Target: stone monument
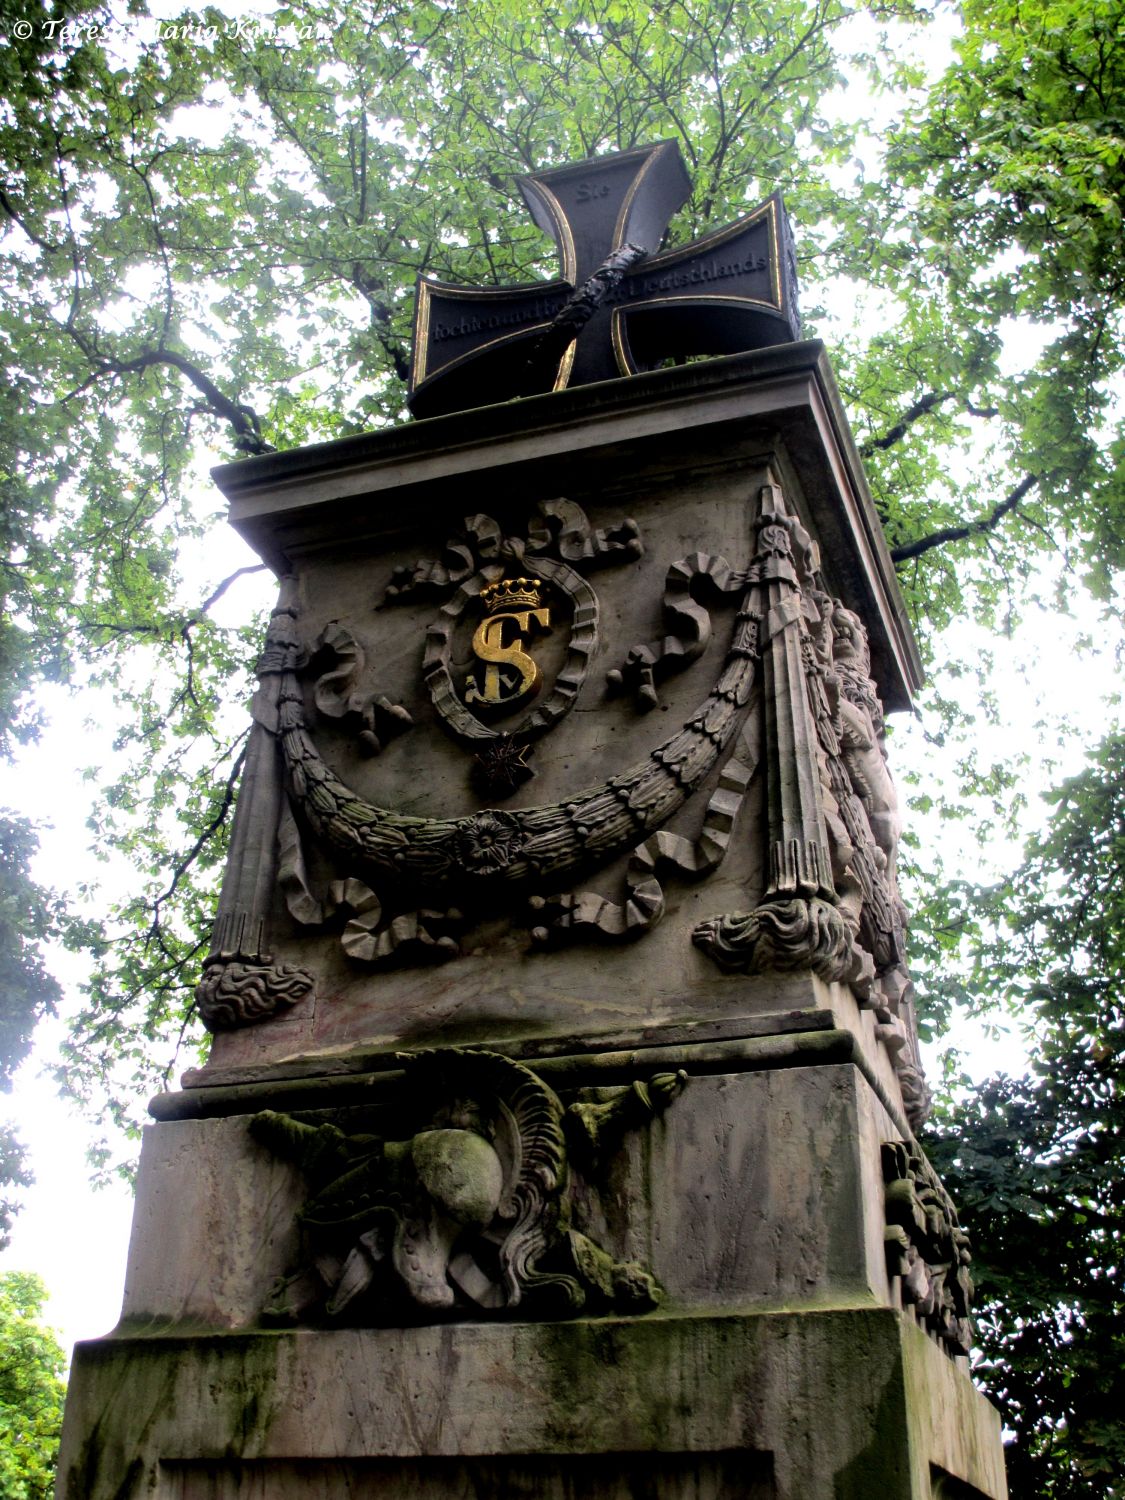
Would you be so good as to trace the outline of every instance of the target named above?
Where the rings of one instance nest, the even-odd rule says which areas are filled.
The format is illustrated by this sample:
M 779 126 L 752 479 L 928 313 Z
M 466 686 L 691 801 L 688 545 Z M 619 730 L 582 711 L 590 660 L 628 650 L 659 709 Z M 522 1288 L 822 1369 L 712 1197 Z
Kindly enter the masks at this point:
M 197 1004 L 214 1037 L 208 1063 L 150 1106 L 121 1324 L 76 1351 L 59 1480 L 60 1500 L 402 1500 L 477 1496 L 670 1500 L 1003 1500 L 999 1420 L 969 1380 L 971 1257 L 954 1208 L 913 1135 L 926 1113 L 896 872 L 900 812 L 884 754 L 884 711 L 906 708 L 920 678 L 916 649 L 824 349 L 799 337 L 790 233 L 780 198 L 679 251 L 659 245 L 689 186 L 675 146 L 664 144 L 529 176 L 523 195 L 561 250 L 559 281 L 498 291 L 418 284 L 413 423 L 217 469 L 233 524 L 279 574 L 222 897 Z

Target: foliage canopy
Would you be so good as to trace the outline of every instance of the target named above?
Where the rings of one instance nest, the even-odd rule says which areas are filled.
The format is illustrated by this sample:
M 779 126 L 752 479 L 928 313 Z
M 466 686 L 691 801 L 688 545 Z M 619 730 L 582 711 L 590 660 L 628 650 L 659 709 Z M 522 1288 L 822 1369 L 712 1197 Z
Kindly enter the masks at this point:
M 1033 842 L 1026 862 L 1003 886 L 961 892 L 968 918 L 962 930 L 970 984 L 985 995 L 997 991 L 1035 1021 L 1039 1044 L 1027 1077 L 996 1077 L 947 1112 L 934 1153 L 975 1237 L 982 1375 L 1018 1437 L 1008 1452 L 1012 1493 L 1068 1500 L 1118 1492 L 1125 1468 L 1125 1191 L 1125 1112 L 1122 1108 L 1125 1033 L 1125 735 L 1113 734 L 1082 771 L 1055 792 L 1049 828 Z
M 94 958 L 87 1002 L 73 1020 L 64 1072 L 69 1088 L 118 1121 L 135 1122 L 139 1101 L 168 1077 L 180 1042 L 199 1037 L 190 1011 L 243 743 L 241 722 L 224 710 L 254 652 L 254 623 L 225 626 L 220 601 L 244 570 L 223 574 L 205 463 L 402 421 L 415 274 L 486 285 L 553 274 L 546 243 L 517 204 L 517 173 L 669 136 L 679 142 L 696 187 L 671 234 L 678 240 L 726 221 L 780 186 L 797 229 L 806 330 L 828 338 L 914 621 L 931 659 L 940 629 L 965 615 L 998 627 L 1039 596 L 1079 586 L 1110 602 L 1125 564 L 1125 448 L 1118 410 L 1125 289 L 1120 252 L 1125 181 L 1125 0 L 968 0 L 938 11 L 903 0 L 856 6 L 843 0 L 574 0 L 530 8 L 520 1 L 293 0 L 265 16 L 227 17 L 211 7 L 158 23 L 144 7 L 71 3 L 64 28 L 48 5 L 0 0 L 4 102 L 0 110 L 2 597 L 0 617 L 0 751 L 8 754 L 37 735 L 36 685 L 68 679 L 114 693 L 120 729 L 114 770 L 103 774 L 92 829 L 102 850 L 125 855 L 136 875 L 131 895 L 107 915 L 55 914 L 29 881 L 27 828 L 6 820 L 0 911 L 20 975 L 0 1024 L 9 1072 L 54 993 L 33 952 L 53 921 Z M 1027 1130 L 1028 1171 L 1042 1171 L 1068 1121 L 1034 1079 L 981 1095 L 980 1161 L 959 1166 L 968 1200 L 991 1140 Z M 1023 943 L 1007 995 L 1051 1031 L 1076 1006 L 1057 1043 L 1082 1049 L 1098 1025 L 1072 986 L 1046 1011 L 1030 989 L 1034 953 Z M 941 936 L 964 893 L 924 899 L 917 926 L 928 994 L 948 993 L 959 945 Z M 1016 807 L 1013 770 L 966 758 L 953 800 Z M 997 1362 L 1022 1359 L 1009 1334 L 1015 1284 L 994 1280 Z M 1059 1389 L 1048 1382 L 1013 1403 L 1027 1432 L 1042 1432 Z M 996 932 L 1032 897 L 1031 874 L 986 905 Z M 954 730 L 961 710 L 946 687 L 931 697 L 928 722 L 936 739 Z M 1109 1109 L 1120 1109 L 1120 1052 L 1099 1076 Z M 954 37 L 946 66 L 927 72 L 917 59 Z M 1088 802 L 1090 836 L 1120 812 Z

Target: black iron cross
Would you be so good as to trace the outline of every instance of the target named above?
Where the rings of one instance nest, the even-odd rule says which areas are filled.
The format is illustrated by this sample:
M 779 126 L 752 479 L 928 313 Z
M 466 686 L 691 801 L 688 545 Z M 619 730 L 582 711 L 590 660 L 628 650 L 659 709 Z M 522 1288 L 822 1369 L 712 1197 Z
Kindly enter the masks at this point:
M 634 373 L 671 359 L 731 353 L 799 337 L 793 240 L 780 194 L 775 193 L 746 216 L 679 249 L 655 255 L 672 215 L 687 199 L 692 187 L 675 141 L 668 141 L 520 178 L 520 188 L 536 223 L 555 238 L 560 257 L 560 280 L 501 288 L 475 289 L 418 278 L 410 404 L 415 416 L 429 416 Z

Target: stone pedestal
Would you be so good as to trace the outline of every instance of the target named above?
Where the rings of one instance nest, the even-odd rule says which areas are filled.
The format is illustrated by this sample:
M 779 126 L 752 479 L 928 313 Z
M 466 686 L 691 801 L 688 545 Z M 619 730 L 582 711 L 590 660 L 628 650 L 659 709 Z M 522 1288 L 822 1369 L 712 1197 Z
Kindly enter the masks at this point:
M 267 644 L 227 878 L 199 1003 L 216 1035 L 209 1063 L 151 1106 L 121 1324 L 76 1352 L 58 1491 L 65 1500 L 530 1497 L 830 1500 L 1005 1497 L 998 1419 L 967 1377 L 968 1245 L 912 1133 L 925 1109 L 893 864 L 899 823 L 881 751 L 881 706 L 906 707 L 919 670 L 891 568 L 822 350 L 809 342 L 578 389 L 218 470 L 234 522 L 285 580 Z

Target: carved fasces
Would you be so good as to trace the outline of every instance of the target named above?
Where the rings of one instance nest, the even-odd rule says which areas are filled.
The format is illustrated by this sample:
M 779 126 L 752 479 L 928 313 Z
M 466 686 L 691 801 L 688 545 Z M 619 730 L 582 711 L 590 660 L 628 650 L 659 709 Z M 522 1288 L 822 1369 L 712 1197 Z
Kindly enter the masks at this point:
M 837 892 L 830 846 L 830 818 L 820 774 L 820 747 L 806 683 L 812 587 L 818 565 L 817 550 L 795 516 L 790 515 L 778 485 L 762 486 L 755 529 L 755 551 L 747 574 L 748 596 L 743 610 L 758 621 L 756 646 L 762 662 L 763 754 L 767 803 L 765 842 L 768 872 L 763 902 L 755 910 L 715 916 L 696 928 L 692 940 L 724 969 L 747 971 L 810 968 L 826 977 L 862 984 L 870 977 L 870 965 L 854 947 L 854 928 Z
M 286 674 L 295 673 L 302 659 L 295 627 L 297 612 L 295 579 L 283 578 L 277 608 L 272 612 L 259 669 L 260 685 L 251 706 L 253 718 L 232 829 L 228 859 L 208 956 L 195 995 L 195 1005 L 208 1030 L 216 1031 L 248 1025 L 288 1013 L 313 994 L 314 976 L 297 966 L 275 963 L 270 949 L 269 920 L 278 863 L 277 833 L 285 804 L 283 771 L 277 738 L 280 699 Z
M 661 1295 L 651 1276 L 639 1265 L 618 1262 L 569 1223 L 567 1114 L 555 1093 L 531 1070 L 498 1054 L 439 1049 L 403 1057 L 406 1109 L 419 1128 L 398 1140 L 267 1111 L 254 1116 L 249 1129 L 266 1148 L 298 1165 L 310 1192 L 299 1213 L 305 1264 L 277 1284 L 263 1313 L 267 1321 L 361 1323 L 390 1319 L 413 1307 L 414 1315 L 483 1316 L 511 1313 L 554 1316 L 608 1310 L 646 1311 Z M 573 1126 L 589 1157 L 621 1131 L 642 1124 L 668 1105 L 684 1084 L 680 1074 L 617 1091 L 628 1100 L 618 1107 L 613 1101 L 573 1116 Z
M 969 1237 L 959 1225 L 956 1209 L 926 1157 L 915 1143 L 883 1142 L 882 1157 L 886 1197 L 885 1243 L 889 1275 L 900 1280 L 902 1301 L 952 1355 L 967 1355 L 972 1345 L 971 1303 L 973 1290 Z
M 779 486 L 763 486 L 757 529 L 757 550 L 749 572 L 753 610 L 761 617 L 769 874 L 765 898 L 757 913 L 736 913 L 710 921 L 697 931 L 696 943 L 728 968 L 778 967 L 776 941 L 791 931 L 794 956 L 805 950 L 824 959 L 826 922 L 838 931 L 833 976 L 870 989 L 870 978 L 901 967 L 903 909 L 894 876 L 899 826 L 896 800 L 882 748 L 882 716 L 869 671 L 866 637 L 859 618 L 835 601 L 820 587 L 818 550 L 787 507 Z M 783 922 L 767 914 L 774 904 L 790 909 Z M 856 959 L 846 952 L 858 940 L 867 957 Z M 794 903 L 808 906 L 808 921 L 797 920 Z M 816 904 L 834 909 L 836 916 L 827 920 Z M 768 949 L 761 946 L 766 932 L 773 934 Z

